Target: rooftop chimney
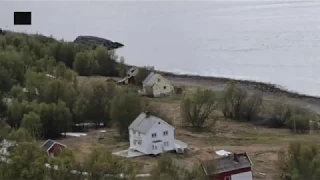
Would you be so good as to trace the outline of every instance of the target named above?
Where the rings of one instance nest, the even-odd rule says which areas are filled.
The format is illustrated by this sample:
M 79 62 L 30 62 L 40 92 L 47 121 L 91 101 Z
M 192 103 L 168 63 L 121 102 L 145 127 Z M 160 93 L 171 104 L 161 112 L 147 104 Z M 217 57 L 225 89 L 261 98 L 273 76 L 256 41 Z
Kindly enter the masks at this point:
M 150 112 L 149 111 L 145 111 L 146 117 L 147 119 L 150 115 Z
M 234 153 L 233 156 L 234 161 L 239 162 L 238 155 L 237 153 Z

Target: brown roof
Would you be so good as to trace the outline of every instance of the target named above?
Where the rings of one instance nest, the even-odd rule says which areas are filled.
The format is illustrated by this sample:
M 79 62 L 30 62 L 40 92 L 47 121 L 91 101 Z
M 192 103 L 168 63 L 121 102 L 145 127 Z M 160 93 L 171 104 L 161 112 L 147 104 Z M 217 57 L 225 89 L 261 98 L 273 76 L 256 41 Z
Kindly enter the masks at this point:
M 252 164 L 250 159 L 247 153 L 236 153 L 231 155 L 218 158 L 213 160 L 203 161 L 201 164 L 204 171 L 206 175 L 211 176 L 211 175 L 218 174 L 235 170 L 244 168 L 251 167 Z

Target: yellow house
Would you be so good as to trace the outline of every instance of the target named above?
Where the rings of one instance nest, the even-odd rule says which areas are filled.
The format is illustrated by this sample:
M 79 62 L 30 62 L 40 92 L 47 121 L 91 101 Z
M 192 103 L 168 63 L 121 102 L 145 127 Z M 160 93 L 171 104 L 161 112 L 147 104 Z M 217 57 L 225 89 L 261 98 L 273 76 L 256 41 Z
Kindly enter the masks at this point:
M 142 83 L 142 89 L 143 90 L 139 91 L 142 95 L 152 96 L 154 97 L 167 96 L 173 93 L 174 92 L 174 88 L 170 82 L 170 81 L 164 78 L 164 77 L 157 73 L 151 72 L 147 77 Z

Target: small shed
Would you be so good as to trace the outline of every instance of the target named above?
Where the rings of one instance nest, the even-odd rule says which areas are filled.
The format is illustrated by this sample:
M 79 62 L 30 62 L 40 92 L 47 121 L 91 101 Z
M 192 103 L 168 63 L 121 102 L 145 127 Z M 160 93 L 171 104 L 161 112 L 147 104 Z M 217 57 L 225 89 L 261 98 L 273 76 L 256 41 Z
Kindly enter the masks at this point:
M 253 178 L 252 169 L 252 163 L 247 153 L 236 153 L 229 155 L 218 158 L 213 160 L 203 161 L 201 165 L 205 174 L 209 179 L 222 180 L 252 180 Z
M 45 149 L 46 149 L 46 150 L 48 154 L 48 155 L 52 157 L 57 155 L 61 150 L 62 149 L 66 147 L 66 145 L 59 143 L 50 139 L 48 139 L 41 147 Z

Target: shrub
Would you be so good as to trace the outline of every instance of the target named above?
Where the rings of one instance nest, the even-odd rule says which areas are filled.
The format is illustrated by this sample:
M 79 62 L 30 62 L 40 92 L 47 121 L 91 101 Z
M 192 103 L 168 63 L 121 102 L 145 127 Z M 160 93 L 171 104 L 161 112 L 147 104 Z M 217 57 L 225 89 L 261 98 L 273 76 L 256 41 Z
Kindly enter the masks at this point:
M 221 105 L 222 111 L 225 117 L 232 118 L 239 120 L 243 120 L 244 119 L 248 121 L 250 121 L 259 114 L 262 104 L 262 94 L 260 93 L 255 93 L 249 96 L 247 92 L 244 88 L 238 87 L 235 83 L 231 83 L 223 93 L 223 95 L 221 101 Z
M 289 106 L 289 105 L 279 102 L 274 105 L 273 110 L 271 117 L 268 122 L 268 126 L 274 128 L 281 128 L 285 127 L 286 123 L 291 117 L 293 113 L 293 107 Z
M 300 179 L 316 180 L 320 179 L 320 165 L 319 146 L 314 144 L 310 144 L 298 142 L 294 142 L 289 145 L 288 150 L 280 152 L 278 156 L 277 168 L 278 172 L 278 178 L 285 180 L 302 180 Z
M 199 87 L 193 97 L 189 98 L 188 97 L 183 100 L 181 106 L 181 113 L 183 118 L 187 124 L 192 126 L 195 127 L 202 127 L 208 119 L 212 118 L 213 113 L 217 108 L 217 101 L 215 97 L 215 93 L 213 91 L 205 89 L 206 90 L 201 90 Z

